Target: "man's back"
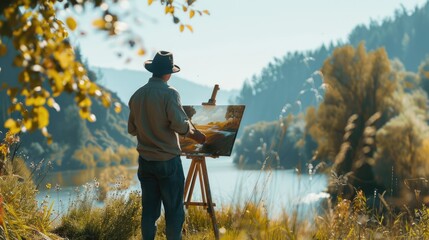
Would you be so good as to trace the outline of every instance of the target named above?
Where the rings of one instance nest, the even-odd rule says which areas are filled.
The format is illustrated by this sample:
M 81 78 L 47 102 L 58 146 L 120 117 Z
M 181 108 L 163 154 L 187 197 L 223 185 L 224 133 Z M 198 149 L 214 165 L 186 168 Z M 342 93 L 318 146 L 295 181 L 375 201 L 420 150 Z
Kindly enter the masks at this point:
M 179 93 L 167 84 L 160 78 L 152 77 L 149 82 L 134 93 L 129 102 L 130 112 L 131 112 L 128 127 L 128 132 L 133 135 L 137 136 L 138 142 L 137 150 L 144 159 L 155 161 L 159 161 L 168 160 L 180 154 L 180 147 L 177 134 L 186 134 L 189 129 L 189 124 L 188 119 L 181 105 Z

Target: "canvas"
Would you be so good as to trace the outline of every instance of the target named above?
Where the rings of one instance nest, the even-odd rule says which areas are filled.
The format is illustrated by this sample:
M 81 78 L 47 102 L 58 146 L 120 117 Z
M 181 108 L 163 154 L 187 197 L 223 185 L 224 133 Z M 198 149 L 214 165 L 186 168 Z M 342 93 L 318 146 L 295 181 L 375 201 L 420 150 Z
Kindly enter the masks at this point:
M 203 144 L 199 144 L 190 138 L 180 137 L 180 143 L 183 155 L 220 156 L 230 156 L 232 151 L 233 147 L 244 111 L 245 107 L 244 105 L 218 105 L 214 106 L 210 105 L 196 105 L 194 106 L 183 106 L 184 109 L 189 118 L 196 128 L 206 135 L 206 142 Z

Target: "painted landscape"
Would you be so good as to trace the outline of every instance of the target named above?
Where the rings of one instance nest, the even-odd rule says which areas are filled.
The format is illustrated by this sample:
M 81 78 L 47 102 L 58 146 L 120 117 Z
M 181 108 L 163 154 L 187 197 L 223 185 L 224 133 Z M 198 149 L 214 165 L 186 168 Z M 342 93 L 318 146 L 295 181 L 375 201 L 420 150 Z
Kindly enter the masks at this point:
M 223 156 L 230 156 L 244 111 L 245 105 L 214 106 L 206 105 L 204 106 L 185 106 L 183 107 L 186 113 L 196 128 L 206 135 L 206 142 L 203 144 L 199 144 L 190 138 L 180 138 L 180 142 L 183 155 Z

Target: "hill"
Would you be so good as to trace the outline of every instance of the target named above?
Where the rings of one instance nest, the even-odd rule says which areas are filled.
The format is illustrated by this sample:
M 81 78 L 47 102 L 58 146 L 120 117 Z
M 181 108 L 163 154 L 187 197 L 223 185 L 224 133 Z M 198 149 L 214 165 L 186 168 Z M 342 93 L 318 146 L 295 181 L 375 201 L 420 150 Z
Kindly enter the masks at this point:
M 289 53 L 281 59 L 276 59 L 263 69 L 260 74 L 245 83 L 236 101 L 247 105 L 247 114 L 243 121 L 247 127 L 242 137 L 236 144 L 234 162 L 244 168 L 253 166 L 260 167 L 266 154 L 261 156 L 261 145 L 268 149 L 276 149 L 278 155 L 271 159 L 279 159 L 275 165 L 280 168 L 288 168 L 302 164 L 302 159 L 306 162 L 310 160 L 313 153 L 318 147 L 315 141 L 308 134 L 303 117 L 298 117 L 310 106 L 317 107 L 310 110 L 314 113 L 324 100 L 326 87 L 323 83 L 323 75 L 320 70 L 327 57 L 332 55 L 334 50 L 346 44 L 356 46 L 363 41 L 368 52 L 380 48 L 385 48 L 393 68 L 403 72 L 410 71 L 415 73 L 400 73 L 405 76 L 409 75 L 411 86 L 420 81 L 414 75 L 427 65 L 429 50 L 429 10 L 429 1 L 424 7 L 415 9 L 412 13 L 401 10 L 396 11 L 394 17 L 386 19 L 380 22 L 373 22 L 367 26 L 363 25 L 358 26 L 351 31 L 347 42 L 323 46 L 313 51 Z M 296 120 L 279 124 L 279 120 L 283 119 L 290 114 Z M 428 87 L 427 81 L 422 81 L 421 86 L 427 91 Z M 285 133 L 280 139 L 273 139 L 278 137 L 278 133 Z M 313 116 L 311 121 L 317 121 L 317 117 Z M 284 144 L 280 147 L 275 144 L 279 142 Z M 415 91 L 415 89 L 409 89 L 404 91 Z M 289 156 L 300 156 L 295 158 Z
M 416 72 L 419 65 L 426 57 L 429 52 L 429 20 L 429 3 L 409 13 L 405 10 L 397 10 L 392 18 L 387 18 L 380 22 L 373 21 L 368 25 L 359 25 L 353 29 L 344 43 L 331 44 L 311 51 L 303 52 L 289 52 L 283 58 L 275 59 L 266 66 L 259 74 L 254 76 L 244 84 L 235 102 L 247 105 L 246 117 L 243 121 L 244 126 L 261 121 L 272 121 L 278 119 L 280 115 L 295 114 L 312 105 L 317 106 L 320 102 L 324 93 L 321 76 L 319 70 L 327 57 L 332 54 L 335 48 L 348 44 L 357 46 L 359 42 L 364 41 L 367 50 L 373 50 L 381 47 L 385 48 L 390 58 L 400 60 L 406 69 Z

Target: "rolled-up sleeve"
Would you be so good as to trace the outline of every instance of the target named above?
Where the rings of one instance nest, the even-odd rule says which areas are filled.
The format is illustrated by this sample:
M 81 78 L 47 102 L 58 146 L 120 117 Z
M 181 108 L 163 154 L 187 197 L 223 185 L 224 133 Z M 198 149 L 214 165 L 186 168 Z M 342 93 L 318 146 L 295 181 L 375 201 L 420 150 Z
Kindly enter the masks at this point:
M 129 105 L 129 107 L 130 111 L 128 121 L 128 133 L 132 135 L 132 136 L 136 136 L 137 134 L 137 130 L 136 126 L 134 122 L 134 115 L 133 110 L 131 106 L 131 99 L 128 105 Z
M 167 117 L 169 121 L 171 129 L 181 135 L 186 135 L 188 132 L 190 128 L 190 124 L 187 116 L 181 104 L 180 97 L 179 93 L 177 91 L 173 90 L 172 90 L 167 100 L 167 105 L 166 109 L 167 113 Z

